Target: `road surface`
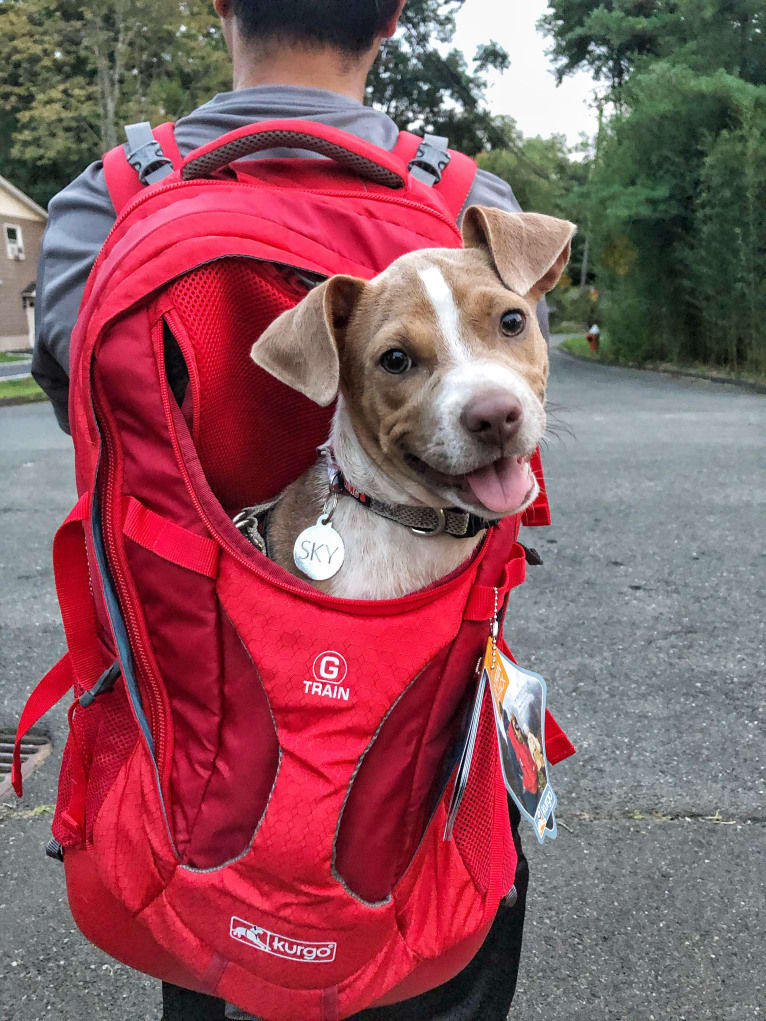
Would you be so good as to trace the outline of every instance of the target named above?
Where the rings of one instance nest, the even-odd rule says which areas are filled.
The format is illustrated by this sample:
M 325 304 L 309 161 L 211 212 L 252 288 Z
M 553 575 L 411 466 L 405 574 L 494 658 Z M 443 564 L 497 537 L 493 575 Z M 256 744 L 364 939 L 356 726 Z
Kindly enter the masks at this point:
M 506 636 L 520 661 L 547 677 L 552 709 L 577 746 L 579 755 L 551 771 L 559 799 L 559 839 L 541 850 L 527 837 L 533 876 L 519 990 L 510 1018 L 525 1021 L 744 1021 L 766 1016 L 764 737 L 764 580 L 766 576 L 764 445 L 766 398 L 734 388 L 582 363 L 555 351 L 550 395 L 562 437 L 551 441 L 545 460 L 555 524 L 527 538 L 546 558 L 512 600 Z M 155 1021 L 159 1016 L 158 984 L 108 960 L 78 935 L 65 906 L 61 867 L 43 857 L 65 727 L 63 710 L 48 718 L 57 751 L 29 781 L 22 807 L 0 807 L 1 1018 L 11 1021 Z M 63 650 L 50 564 L 50 537 L 73 503 L 70 440 L 57 430 L 48 405 L 0 408 L 0 569 L 3 581 L 0 654 L 0 725 L 14 724 L 27 690 Z

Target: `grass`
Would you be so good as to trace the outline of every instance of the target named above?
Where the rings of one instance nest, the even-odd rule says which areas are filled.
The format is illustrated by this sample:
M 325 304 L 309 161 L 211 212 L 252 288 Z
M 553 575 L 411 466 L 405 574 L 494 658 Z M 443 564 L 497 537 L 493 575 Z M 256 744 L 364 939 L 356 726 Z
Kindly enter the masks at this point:
M 567 351 L 577 356 L 590 359 L 591 360 L 609 362 L 614 361 L 614 356 L 607 337 L 602 333 L 598 353 L 592 352 L 587 341 L 585 336 L 581 336 L 573 337 L 563 340 L 560 346 Z
M 31 357 L 31 352 L 28 354 L 24 354 L 12 352 L 0 352 L 0 364 L 11 363 L 22 361 L 28 361 Z
M 577 334 L 581 333 L 584 327 L 582 321 L 566 320 L 560 320 L 554 319 L 550 324 L 551 333 L 556 334 Z
M 602 333 L 598 354 L 591 351 L 584 335 L 562 340 L 560 347 L 578 357 L 613 365 L 618 364 L 632 367 L 687 375 L 736 383 L 754 384 L 758 387 L 766 386 L 766 375 L 750 372 L 732 373 L 718 367 L 701 364 L 680 364 L 668 362 L 649 361 L 641 363 L 618 357 L 609 343 L 609 338 Z
M 10 819 L 16 820 L 19 819 L 32 819 L 48 815 L 53 815 L 55 811 L 55 805 L 43 804 L 27 809 L 18 808 L 14 803 L 4 803 L 0 805 L 0 823 Z
M 19 379 L 0 379 L 0 403 L 12 402 L 16 403 L 47 400 L 46 395 L 32 378 L 26 377 Z

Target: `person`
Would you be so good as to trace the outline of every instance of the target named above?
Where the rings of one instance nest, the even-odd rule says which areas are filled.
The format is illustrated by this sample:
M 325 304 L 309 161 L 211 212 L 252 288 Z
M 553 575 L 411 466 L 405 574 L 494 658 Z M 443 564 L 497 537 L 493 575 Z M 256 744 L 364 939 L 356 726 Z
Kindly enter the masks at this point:
M 230 131 L 261 120 L 291 118 L 310 119 L 347 131 L 390 151 L 397 142 L 399 127 L 383 112 L 364 105 L 365 83 L 383 41 L 394 34 L 406 0 L 213 0 L 233 66 L 233 90 L 219 95 L 175 123 L 175 140 L 182 156 Z M 68 432 L 68 346 L 89 271 L 116 218 L 99 160 L 52 199 L 40 258 L 37 286 L 37 329 L 32 368 L 33 376 L 50 397 L 60 427 Z M 528 870 L 518 837 L 519 814 L 514 804 L 508 803 L 519 859 L 514 888 L 501 908 L 484 944 L 469 965 L 449 982 L 415 998 L 389 1007 L 371 1008 L 355 1015 L 356 1021 L 505 1021 L 515 992 L 523 930 Z M 163 1021 L 218 1021 L 245 1016 L 218 1000 L 164 983 L 163 988 Z M 520 208 L 508 183 L 479 169 L 467 204 L 481 204 L 515 212 Z M 543 306 L 543 330 L 548 333 Z

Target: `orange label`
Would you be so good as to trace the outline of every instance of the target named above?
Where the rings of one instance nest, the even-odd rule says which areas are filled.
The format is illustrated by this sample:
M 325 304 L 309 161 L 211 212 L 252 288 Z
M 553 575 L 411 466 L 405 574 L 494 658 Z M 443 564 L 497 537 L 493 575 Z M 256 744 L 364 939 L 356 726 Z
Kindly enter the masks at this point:
M 494 641 L 490 638 L 487 644 L 483 665 L 488 675 L 493 695 L 498 705 L 502 705 L 509 683 L 509 679 L 503 665 L 501 657 L 497 651 Z

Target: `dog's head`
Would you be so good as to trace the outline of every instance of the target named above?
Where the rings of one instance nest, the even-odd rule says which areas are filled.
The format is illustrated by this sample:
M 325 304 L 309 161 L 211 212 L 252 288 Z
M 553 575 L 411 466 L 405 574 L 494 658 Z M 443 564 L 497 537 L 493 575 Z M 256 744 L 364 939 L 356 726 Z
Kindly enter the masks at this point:
M 557 282 L 569 257 L 574 224 L 539 214 L 511 214 L 488 208 L 470 207 L 463 222 L 464 249 L 420 250 L 401 257 L 370 282 L 347 276 L 332 277 L 272 323 L 253 348 L 252 357 L 264 369 L 322 406 L 330 404 L 340 393 L 357 441 L 371 460 L 409 497 L 432 506 L 457 505 L 487 517 L 514 514 L 535 500 L 538 489 L 528 463 L 546 428 L 544 404 L 548 367 L 547 346 L 537 323 L 536 304 Z

